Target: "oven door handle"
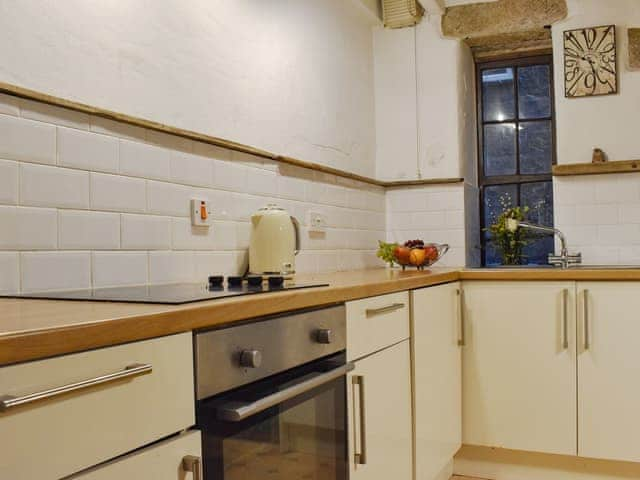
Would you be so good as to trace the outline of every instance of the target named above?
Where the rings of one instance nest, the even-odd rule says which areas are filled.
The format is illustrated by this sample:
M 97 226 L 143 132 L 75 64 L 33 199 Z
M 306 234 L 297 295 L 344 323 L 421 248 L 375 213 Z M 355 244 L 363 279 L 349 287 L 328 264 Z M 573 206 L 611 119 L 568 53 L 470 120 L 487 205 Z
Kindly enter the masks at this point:
M 339 367 L 318 375 L 312 378 L 262 398 L 252 403 L 232 402 L 220 406 L 217 410 L 217 419 L 232 422 L 239 422 L 254 415 L 311 390 L 347 374 L 355 368 L 354 363 L 348 363 Z

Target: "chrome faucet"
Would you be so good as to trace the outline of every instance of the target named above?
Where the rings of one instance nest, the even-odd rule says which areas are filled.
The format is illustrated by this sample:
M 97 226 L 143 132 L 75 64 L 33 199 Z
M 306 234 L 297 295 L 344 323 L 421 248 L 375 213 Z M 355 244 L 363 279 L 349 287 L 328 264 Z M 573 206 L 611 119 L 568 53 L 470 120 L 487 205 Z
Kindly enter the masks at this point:
M 551 233 L 555 235 L 560 239 L 561 245 L 561 251 L 560 255 L 555 255 L 555 253 L 550 253 L 548 256 L 548 264 L 565 269 L 573 265 L 579 265 L 582 261 L 581 253 L 569 254 L 567 246 L 566 238 L 562 232 L 555 228 L 538 225 L 527 222 L 519 221 L 516 220 L 518 227 L 526 228 L 531 230 L 548 233 Z

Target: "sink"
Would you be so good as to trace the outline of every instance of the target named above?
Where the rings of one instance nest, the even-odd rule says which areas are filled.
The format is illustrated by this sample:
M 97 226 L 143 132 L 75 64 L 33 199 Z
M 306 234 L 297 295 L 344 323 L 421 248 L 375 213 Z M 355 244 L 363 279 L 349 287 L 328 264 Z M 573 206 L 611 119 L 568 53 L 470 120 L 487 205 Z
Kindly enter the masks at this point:
M 571 270 L 631 270 L 640 269 L 640 265 L 626 265 L 622 264 L 614 265 L 596 265 L 580 264 L 578 265 L 573 265 L 565 269 L 560 268 L 552 265 L 522 265 L 487 267 L 482 267 L 481 270 L 506 270 L 529 269 L 536 269 L 534 270 L 542 269 L 546 270 L 553 269 L 560 271 Z

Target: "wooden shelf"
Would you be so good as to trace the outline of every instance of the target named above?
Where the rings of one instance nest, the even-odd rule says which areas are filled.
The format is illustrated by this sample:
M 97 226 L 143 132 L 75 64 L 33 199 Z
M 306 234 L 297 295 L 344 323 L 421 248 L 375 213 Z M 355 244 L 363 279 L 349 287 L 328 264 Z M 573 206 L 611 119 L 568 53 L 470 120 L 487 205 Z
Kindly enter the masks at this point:
M 54 96 L 6 83 L 0 81 L 0 92 L 14 96 L 76 111 L 154 131 L 176 136 L 267 159 L 284 164 L 337 176 L 384 188 L 391 187 L 398 188 L 408 186 L 458 183 L 464 181 L 462 178 L 451 178 L 401 181 L 384 181 L 323 165 L 305 161 L 274 153 L 251 146 L 201 133 L 162 124 L 152 121 Z
M 553 176 L 566 176 L 589 175 L 610 174 L 629 173 L 640 172 L 640 160 L 630 160 L 626 161 L 611 161 L 603 163 L 583 163 L 573 164 L 555 165 L 552 170 Z

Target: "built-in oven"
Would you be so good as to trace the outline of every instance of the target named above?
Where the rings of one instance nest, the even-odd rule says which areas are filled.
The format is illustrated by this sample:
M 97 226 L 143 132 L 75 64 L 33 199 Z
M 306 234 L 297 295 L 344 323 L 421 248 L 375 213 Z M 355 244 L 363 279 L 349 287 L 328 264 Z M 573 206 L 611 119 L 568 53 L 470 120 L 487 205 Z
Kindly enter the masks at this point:
M 345 308 L 341 305 L 333 307 L 270 318 L 234 327 L 198 333 L 195 337 L 197 406 L 197 426 L 202 431 L 204 476 L 208 480 L 273 479 L 346 480 L 348 476 L 347 450 L 346 375 L 354 366 L 346 362 Z

